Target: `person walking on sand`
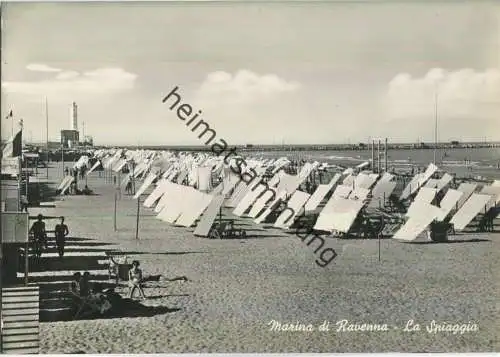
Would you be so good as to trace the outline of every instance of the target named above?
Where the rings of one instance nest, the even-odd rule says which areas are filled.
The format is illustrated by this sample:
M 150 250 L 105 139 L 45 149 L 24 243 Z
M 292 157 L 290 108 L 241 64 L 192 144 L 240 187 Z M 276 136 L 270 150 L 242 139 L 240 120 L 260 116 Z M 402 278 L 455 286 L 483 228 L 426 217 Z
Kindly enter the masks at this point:
M 56 225 L 55 228 L 55 234 L 56 244 L 59 256 L 62 258 L 64 255 L 65 239 L 69 232 L 68 226 L 64 224 L 64 217 L 61 217 L 61 223 Z
M 139 261 L 135 260 L 132 263 L 132 267 L 129 271 L 128 276 L 129 274 L 129 283 L 130 291 L 129 298 L 132 299 L 135 291 L 137 288 L 143 299 L 147 299 L 146 298 L 145 294 L 142 288 L 142 282 L 143 278 L 142 271 L 139 267 Z

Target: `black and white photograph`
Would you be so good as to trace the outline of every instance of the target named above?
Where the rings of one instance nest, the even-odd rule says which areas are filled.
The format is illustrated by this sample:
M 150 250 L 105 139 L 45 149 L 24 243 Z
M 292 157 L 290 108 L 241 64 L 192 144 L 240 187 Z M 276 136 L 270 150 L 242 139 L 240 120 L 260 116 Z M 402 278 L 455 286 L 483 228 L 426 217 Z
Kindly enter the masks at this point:
M 500 348 L 500 55 L 500 1 L 238 1 L 66 1 L 57 2 L 1 1 L 1 127 L 0 354 L 282 353 L 449 353 L 498 352 Z

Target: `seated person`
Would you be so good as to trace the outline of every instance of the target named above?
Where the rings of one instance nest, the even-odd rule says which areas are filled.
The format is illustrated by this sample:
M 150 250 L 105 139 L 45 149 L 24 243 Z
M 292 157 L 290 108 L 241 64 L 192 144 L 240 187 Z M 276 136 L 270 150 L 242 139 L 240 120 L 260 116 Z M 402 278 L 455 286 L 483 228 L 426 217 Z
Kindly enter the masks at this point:
M 82 297 L 86 297 L 90 295 L 92 288 L 90 281 L 90 273 L 86 271 L 83 275 L 80 281 L 80 296 Z
M 73 274 L 73 280 L 70 282 L 69 287 L 69 291 L 71 295 L 71 296 L 72 304 L 71 302 L 72 307 L 71 309 L 73 314 L 76 313 L 79 308 L 81 300 L 80 291 L 81 272 L 77 272 Z
M 73 279 L 70 283 L 69 290 L 71 294 L 75 296 L 80 297 L 80 282 L 82 278 L 80 272 L 77 272 L 73 274 Z
M 97 282 L 92 290 L 92 294 L 89 297 L 89 303 L 92 304 L 95 309 L 95 310 L 99 311 L 100 314 L 104 314 L 112 309 L 112 305 L 109 300 L 107 296 L 103 291 L 102 284 L 98 283 Z

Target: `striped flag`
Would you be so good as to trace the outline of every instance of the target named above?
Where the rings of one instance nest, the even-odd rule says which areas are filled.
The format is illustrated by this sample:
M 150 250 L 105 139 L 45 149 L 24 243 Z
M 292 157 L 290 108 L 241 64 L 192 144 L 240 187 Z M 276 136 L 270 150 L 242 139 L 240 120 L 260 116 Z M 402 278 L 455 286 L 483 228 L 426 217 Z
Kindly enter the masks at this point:
M 20 130 L 12 137 L 8 141 L 3 149 L 2 156 L 4 158 L 13 157 L 17 157 L 22 155 L 22 129 L 18 129 Z

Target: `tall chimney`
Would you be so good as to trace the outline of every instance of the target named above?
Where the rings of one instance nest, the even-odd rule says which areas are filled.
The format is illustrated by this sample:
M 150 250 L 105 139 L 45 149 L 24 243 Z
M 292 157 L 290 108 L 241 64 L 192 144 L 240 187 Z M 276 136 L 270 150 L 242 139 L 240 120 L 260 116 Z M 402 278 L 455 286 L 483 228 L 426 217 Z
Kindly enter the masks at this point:
M 77 111 L 77 105 L 74 101 L 70 109 L 70 129 L 73 130 L 78 130 Z

